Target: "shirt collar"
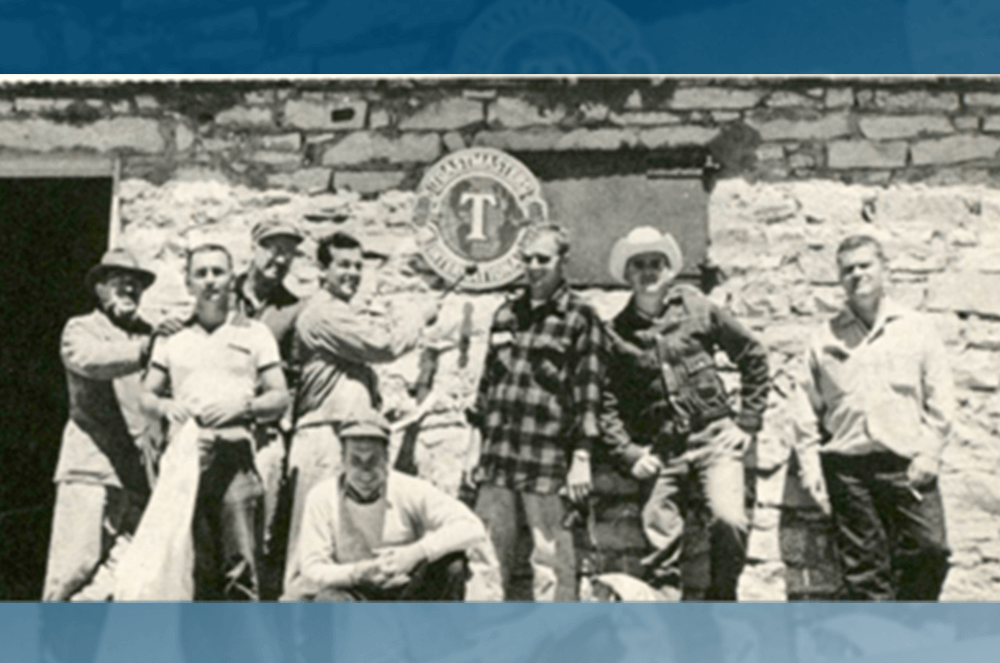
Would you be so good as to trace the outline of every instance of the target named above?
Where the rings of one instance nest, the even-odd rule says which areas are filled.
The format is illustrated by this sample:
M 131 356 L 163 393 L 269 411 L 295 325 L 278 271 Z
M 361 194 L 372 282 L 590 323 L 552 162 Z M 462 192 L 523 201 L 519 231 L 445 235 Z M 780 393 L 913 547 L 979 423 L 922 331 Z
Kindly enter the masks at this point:
M 568 282 L 563 279 L 543 305 L 538 307 L 533 311 L 551 312 L 564 316 L 568 313 L 571 291 Z M 515 302 L 515 307 L 519 308 L 519 313 L 529 315 L 533 312 L 531 305 L 531 294 L 530 289 L 526 289 L 522 295 Z
M 835 319 L 835 324 L 841 328 L 854 325 L 867 330 L 869 336 L 874 336 L 882 330 L 888 322 L 904 316 L 910 311 L 892 297 L 884 296 L 879 306 L 879 311 L 871 328 L 867 329 L 867 325 L 859 319 L 851 307 L 845 303 L 841 313 Z

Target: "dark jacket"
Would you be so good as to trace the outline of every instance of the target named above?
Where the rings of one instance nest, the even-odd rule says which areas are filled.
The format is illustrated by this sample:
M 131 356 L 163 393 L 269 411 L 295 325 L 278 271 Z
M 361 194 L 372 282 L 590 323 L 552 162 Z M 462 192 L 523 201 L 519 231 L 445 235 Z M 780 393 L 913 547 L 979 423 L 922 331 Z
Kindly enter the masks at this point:
M 629 466 L 640 456 L 642 446 L 653 446 L 661 453 L 682 452 L 686 436 L 721 418 L 734 416 L 738 426 L 751 433 L 759 432 L 767 402 L 769 376 L 766 349 L 733 317 L 690 286 L 677 285 L 667 293 L 665 311 L 659 319 L 651 320 L 638 313 L 633 298 L 608 327 L 608 368 L 602 419 L 603 433 L 615 457 Z M 722 349 L 739 370 L 741 376 L 740 411 L 734 414 L 713 356 Z

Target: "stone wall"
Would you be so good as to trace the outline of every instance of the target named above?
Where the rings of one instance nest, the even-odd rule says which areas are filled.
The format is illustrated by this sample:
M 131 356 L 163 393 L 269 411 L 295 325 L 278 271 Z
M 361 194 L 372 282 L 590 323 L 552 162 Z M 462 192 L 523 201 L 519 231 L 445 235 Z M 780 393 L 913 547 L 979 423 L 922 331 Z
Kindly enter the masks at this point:
M 0 149 L 4 155 L 88 153 L 120 156 L 122 240 L 160 277 L 144 303 L 152 319 L 189 305 L 181 277 L 183 247 L 206 238 L 227 243 L 243 266 L 249 255 L 249 227 L 272 215 L 298 220 L 313 239 L 338 227 L 359 234 L 373 255 L 359 300 L 378 314 L 404 313 L 442 286 L 418 255 L 409 223 L 414 188 L 426 167 L 447 152 L 476 144 L 514 152 L 561 152 L 593 158 L 623 150 L 653 153 L 689 149 L 705 149 L 722 168 L 709 202 L 710 259 L 725 275 L 711 297 L 728 306 L 764 339 L 770 351 L 774 386 L 769 415 L 752 461 L 758 480 L 750 565 L 742 591 L 745 598 L 823 595 L 833 587 L 825 522 L 788 474 L 794 467 L 785 397 L 800 365 L 806 335 L 840 303 L 832 252 L 842 235 L 865 230 L 883 238 L 890 256 L 895 293 L 905 302 L 931 314 L 953 357 L 961 410 L 942 477 L 955 565 L 945 589 L 945 599 L 994 599 L 1000 591 L 999 455 L 994 447 L 996 417 L 1000 414 L 1000 296 L 992 283 L 1000 250 L 1000 158 L 1000 80 L 842 79 L 470 80 L 331 81 L 21 86 L 0 87 Z M 461 416 L 482 366 L 487 324 L 505 294 L 452 295 L 423 343 L 442 352 L 433 392 L 419 407 L 410 392 L 419 371 L 417 352 L 380 369 L 387 409 L 396 422 L 424 413 L 416 458 L 422 474 L 448 490 L 456 490 L 467 433 Z M 467 366 L 460 368 L 455 347 L 463 306 L 473 303 L 473 341 Z M 584 289 L 604 316 L 613 316 L 628 296 L 622 290 Z M 316 269 L 306 257 L 297 261 L 288 286 L 304 295 L 316 287 Z

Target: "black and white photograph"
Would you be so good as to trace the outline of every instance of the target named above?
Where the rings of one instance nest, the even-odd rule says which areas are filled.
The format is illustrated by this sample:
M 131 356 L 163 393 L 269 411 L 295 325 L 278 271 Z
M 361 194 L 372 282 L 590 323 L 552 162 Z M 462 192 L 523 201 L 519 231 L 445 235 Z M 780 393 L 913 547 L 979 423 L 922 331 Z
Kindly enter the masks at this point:
M 743 660 L 718 632 L 730 601 L 996 601 L 1000 592 L 1000 77 L 735 76 L 81 77 L 0 79 L 0 211 L 4 232 L 3 442 L 0 446 L 0 600 L 54 603 L 158 601 L 341 602 L 683 602 L 706 619 L 665 633 L 679 661 Z M 837 660 L 877 655 L 879 643 L 836 621 L 865 611 L 858 605 L 816 626 L 751 624 L 760 661 Z M 992 623 L 957 616 L 951 623 L 894 625 L 956 640 L 994 633 Z M 107 632 L 101 619 L 54 646 L 96 652 Z M 657 650 L 656 642 L 619 644 L 583 627 L 596 652 Z M 263 612 L 261 627 L 281 642 L 295 635 L 279 612 Z M 440 624 L 429 614 L 422 636 L 433 652 Z M 550 650 L 510 658 L 548 660 L 572 655 Z

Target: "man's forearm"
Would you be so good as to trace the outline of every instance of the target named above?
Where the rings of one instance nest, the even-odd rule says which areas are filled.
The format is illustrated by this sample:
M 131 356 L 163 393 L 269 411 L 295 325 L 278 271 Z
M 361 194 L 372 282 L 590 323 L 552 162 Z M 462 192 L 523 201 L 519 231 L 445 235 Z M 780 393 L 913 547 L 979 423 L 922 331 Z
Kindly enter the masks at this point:
M 250 400 L 248 409 L 250 418 L 254 421 L 265 423 L 271 423 L 279 420 L 284 415 L 288 408 L 290 400 L 288 392 L 280 390 L 270 390 Z

